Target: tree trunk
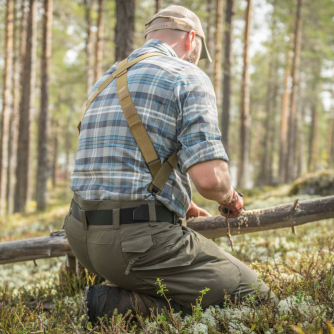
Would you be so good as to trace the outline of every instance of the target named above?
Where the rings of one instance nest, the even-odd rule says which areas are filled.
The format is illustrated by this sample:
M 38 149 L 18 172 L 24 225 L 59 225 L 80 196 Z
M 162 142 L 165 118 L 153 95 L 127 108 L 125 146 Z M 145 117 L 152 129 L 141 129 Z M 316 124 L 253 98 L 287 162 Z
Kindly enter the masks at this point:
M 316 99 L 312 105 L 311 109 L 312 111 L 312 119 L 310 127 L 310 137 L 309 144 L 310 142 L 309 161 L 308 168 L 309 172 L 315 172 L 316 168 L 316 163 L 318 159 L 318 139 L 319 117 L 319 112 L 318 108 L 319 108 L 317 105 L 318 101 Z
M 327 133 L 327 141 L 326 139 L 327 145 L 327 167 L 329 170 L 332 166 L 334 169 L 334 92 L 332 92 L 332 101 L 331 110 L 329 115 Z
M 38 156 L 36 182 L 36 190 L 37 210 L 45 210 L 47 205 L 47 181 L 49 174 L 49 157 L 48 153 L 49 143 L 49 138 L 48 134 L 49 130 L 48 108 L 49 100 L 49 64 L 52 50 L 51 46 L 52 36 L 52 26 L 53 4 L 53 0 L 44 0 L 43 36 L 42 45 L 41 78 L 41 102 L 39 119 L 38 138 Z
M 57 171 L 58 153 L 58 149 L 59 143 L 58 138 L 59 124 L 57 120 L 55 120 L 53 126 L 53 146 L 52 165 L 52 186 L 54 190 L 56 186 L 56 175 Z
M 223 6 L 223 0 L 216 0 L 216 18 L 215 41 L 215 48 L 214 71 L 214 87 L 216 98 L 216 102 L 218 107 L 222 103 L 220 102 L 221 98 L 220 86 L 222 73 L 222 63 L 221 59 L 222 49 L 222 32 L 223 26 L 222 28 Z
M 6 27 L 5 50 L 5 61 L 3 85 L 2 118 L 1 124 L 0 151 L 0 215 L 4 215 L 6 212 L 6 197 L 7 181 L 8 155 L 9 120 L 10 118 L 10 98 L 12 86 L 13 66 L 13 25 L 14 19 L 13 15 L 14 5 L 14 0 L 7 0 L 6 17 Z
M 12 105 L 12 111 L 10 116 L 9 125 L 8 152 L 8 158 L 7 179 L 6 192 L 7 214 L 9 215 L 13 213 L 13 198 L 14 176 L 16 161 L 17 137 L 18 115 L 18 102 L 19 104 L 18 93 L 20 88 L 19 85 L 19 61 L 20 57 L 18 52 L 20 44 L 18 42 L 19 38 L 18 34 L 17 15 L 17 0 L 14 0 L 13 21 L 14 19 L 13 36 L 13 59 L 12 94 L 13 98 Z
M 20 93 L 22 90 L 22 83 L 24 79 L 24 66 L 26 47 L 26 27 L 27 23 L 26 6 L 25 0 L 21 0 L 21 7 L 20 30 L 19 32 L 14 24 L 15 33 L 14 31 L 15 44 L 19 44 L 14 49 L 14 61 L 13 106 L 10 122 L 10 136 L 9 140 L 10 144 L 8 150 L 9 157 L 7 191 L 7 210 L 9 216 L 14 212 L 14 201 L 15 179 L 15 173 L 17 166 L 18 133 L 19 119 L 19 113 Z
M 296 159 L 295 163 L 297 167 L 297 177 L 300 177 L 304 172 L 305 143 L 304 134 L 304 128 L 305 110 L 304 101 L 307 100 L 303 98 L 301 90 L 299 90 L 298 99 L 301 103 L 300 112 L 298 112 L 297 119 L 297 124 L 296 128 L 298 129 L 297 137 L 296 154 Z
M 115 60 L 120 61 L 128 57 L 133 50 L 134 29 L 135 15 L 135 0 L 130 0 L 126 1 L 120 0 L 116 0 L 116 18 L 117 20 L 115 30 Z
M 162 5 L 162 0 L 156 0 L 156 11 L 154 12 L 158 13 L 161 9 Z
M 86 55 L 87 77 L 87 94 L 89 94 L 93 86 L 94 82 L 94 64 L 93 43 L 93 39 L 91 29 L 91 14 L 92 0 L 84 0 L 85 8 L 85 16 L 87 29 L 86 32 L 87 33 L 86 40 Z
M 284 79 L 284 88 L 282 105 L 281 116 L 280 142 L 280 148 L 279 171 L 279 183 L 284 183 L 285 182 L 287 163 L 287 139 L 288 117 L 289 95 L 289 90 L 288 83 L 290 75 L 290 45 L 288 42 L 288 49 L 286 55 L 286 63 Z
M 206 42 L 208 50 L 211 56 L 214 52 L 214 25 L 213 21 L 214 15 L 214 1 L 212 0 L 207 0 L 207 10 L 208 14 L 207 18 L 206 37 Z M 211 80 L 212 80 L 213 76 L 213 63 L 206 59 L 206 71 Z
M 32 97 L 32 92 L 34 88 L 35 79 L 33 73 L 35 63 L 36 51 L 36 47 L 37 1 L 33 0 L 30 0 L 30 4 L 27 28 L 27 38 L 24 67 L 21 85 L 22 85 L 22 94 L 20 102 L 19 136 L 18 140 L 17 161 L 16 176 L 15 199 L 15 212 L 25 213 L 26 202 L 27 204 L 30 170 L 30 155 L 31 115 L 31 109 L 33 104 Z
M 330 196 L 323 198 L 305 201 L 299 203 L 289 204 L 263 209 L 245 211 L 237 218 L 233 219 L 229 219 L 230 231 L 231 235 L 236 235 L 289 227 L 296 226 L 325 219 L 334 218 L 334 196 Z M 63 256 L 67 254 L 73 255 L 65 235 L 65 231 L 52 232 L 50 236 L 14 241 L 0 243 L 0 264 L 12 263 L 22 261 Z M 218 238 L 227 236 L 226 221 L 224 217 L 220 216 L 202 217 L 187 220 L 187 226 L 208 238 Z
M 98 11 L 97 30 L 97 34 L 96 47 L 95 52 L 96 50 L 95 59 L 96 57 L 95 76 L 95 81 L 97 81 L 102 75 L 102 69 L 103 49 L 103 0 L 98 0 Z
M 273 127 L 275 119 L 275 116 L 273 108 L 274 102 L 274 90 L 276 75 L 277 68 L 276 63 L 276 25 L 275 8 L 276 4 L 274 0 L 273 5 L 272 25 L 271 30 L 272 37 L 271 46 L 269 56 L 270 57 L 268 75 L 269 73 L 268 81 L 268 85 L 266 107 L 265 133 L 264 138 L 264 150 L 262 160 L 260 184 L 265 185 L 272 185 L 272 158 L 274 146 L 273 139 L 272 135 L 274 130 Z
M 230 109 L 231 87 L 231 80 L 232 54 L 233 22 L 234 8 L 234 0 L 226 0 L 225 17 L 225 28 L 224 43 L 225 41 L 224 50 L 224 54 L 223 77 L 223 90 L 222 113 L 221 123 L 222 135 L 222 142 L 227 153 L 229 153 L 229 137 L 230 115 Z
M 240 148 L 238 168 L 238 188 L 246 188 L 248 180 L 248 168 L 249 146 L 249 141 L 250 115 L 250 108 L 249 75 L 249 57 L 248 52 L 250 31 L 251 21 L 251 12 L 252 0 L 247 0 L 247 6 L 245 18 L 244 46 L 243 55 L 243 68 L 241 90 L 240 120 Z
M 291 182 L 295 177 L 294 173 L 295 169 L 294 163 L 295 161 L 295 155 L 296 133 L 296 103 L 297 91 L 299 83 L 299 67 L 300 61 L 301 39 L 301 27 L 302 25 L 301 12 L 303 0 L 298 0 L 297 6 L 295 26 L 294 48 L 294 52 L 292 68 L 292 85 L 290 103 L 290 108 L 288 128 L 288 145 L 287 160 L 286 175 L 285 182 Z

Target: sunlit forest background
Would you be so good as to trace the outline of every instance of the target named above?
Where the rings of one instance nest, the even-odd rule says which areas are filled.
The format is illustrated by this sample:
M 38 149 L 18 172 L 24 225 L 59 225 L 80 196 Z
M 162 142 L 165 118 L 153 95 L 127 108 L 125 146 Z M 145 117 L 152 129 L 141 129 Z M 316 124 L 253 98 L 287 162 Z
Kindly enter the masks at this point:
M 292 201 L 297 194 L 301 200 L 334 194 L 334 0 L 72 0 L 0 0 L 0 242 L 45 235 L 61 228 L 71 200 L 70 179 L 78 143 L 78 123 L 81 119 L 89 91 L 102 74 L 118 60 L 126 58 L 132 51 L 145 43 L 144 25 L 159 9 L 174 4 L 185 6 L 195 12 L 201 20 L 213 62 L 201 60 L 198 65 L 210 77 L 216 93 L 219 122 L 224 146 L 228 154 L 233 186 L 245 193 L 246 209 L 263 208 Z M 298 228 L 294 233 L 287 229 L 235 237 L 235 256 L 253 266 L 283 300 L 294 300 L 294 311 L 259 309 L 254 317 L 249 312 L 216 314 L 216 328 L 225 333 L 293 333 L 292 323 L 299 324 L 307 334 L 327 329 L 326 320 L 334 321 L 333 270 L 333 219 Z M 78 296 L 79 286 L 69 291 L 59 286 L 58 271 L 64 259 L 54 258 L 33 263 L 7 264 L 0 267 L 2 296 L 0 300 L 0 333 L 39 333 L 46 329 L 51 333 L 83 332 L 82 303 Z M 194 200 L 216 216 L 217 206 L 194 192 Z M 217 239 L 222 248 L 231 250 L 225 240 Z M 203 320 L 208 332 L 217 333 Z M 244 325 L 233 325 L 236 316 Z M 145 333 L 159 333 L 146 327 Z M 190 333 L 202 333 L 200 329 L 191 329 Z M 109 333 L 127 333 L 126 329 Z
M 175 4 L 181 4 L 196 12 L 202 21 L 213 62 L 200 61 L 199 65 L 211 78 L 215 89 L 223 142 L 228 153 L 233 183 L 240 188 L 251 188 L 277 185 L 290 182 L 305 173 L 333 167 L 334 163 L 333 127 L 334 115 L 333 49 L 334 45 L 334 7 L 331 0 L 312 1 L 262 0 L 252 2 L 240 1 L 168 1 L 64 1 L 14 1 L 0 1 L 0 36 L 2 43 L 0 65 L 3 74 L 0 79 L 2 89 L 1 184 L 2 213 L 25 212 L 28 204 L 35 200 L 39 209 L 44 209 L 47 203 L 47 189 L 52 189 L 60 182 L 66 182 L 69 189 L 70 173 L 73 168 L 78 139 L 77 124 L 81 117 L 88 93 L 95 82 L 114 62 L 127 57 L 129 53 L 144 43 L 144 25 L 154 14 L 157 8 Z

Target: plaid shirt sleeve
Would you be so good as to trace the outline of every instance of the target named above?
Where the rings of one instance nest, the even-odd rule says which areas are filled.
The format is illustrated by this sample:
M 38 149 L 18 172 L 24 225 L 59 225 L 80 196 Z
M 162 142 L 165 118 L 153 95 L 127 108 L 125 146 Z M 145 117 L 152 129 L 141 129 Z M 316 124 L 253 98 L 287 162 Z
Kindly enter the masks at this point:
M 189 168 L 197 163 L 217 159 L 228 161 L 227 155 L 221 141 L 221 135 L 218 124 L 218 119 L 215 95 L 213 87 L 210 80 L 206 74 L 196 66 L 186 68 L 178 78 L 174 86 L 174 91 L 177 111 L 179 115 L 177 120 L 178 156 L 180 165 L 182 172 L 186 172 Z

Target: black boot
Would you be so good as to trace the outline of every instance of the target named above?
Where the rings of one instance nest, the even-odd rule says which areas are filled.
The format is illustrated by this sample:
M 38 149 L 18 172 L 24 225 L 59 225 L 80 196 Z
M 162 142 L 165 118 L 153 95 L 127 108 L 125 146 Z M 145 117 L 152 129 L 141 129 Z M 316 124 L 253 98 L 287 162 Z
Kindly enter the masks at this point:
M 130 309 L 134 316 L 137 312 L 147 317 L 150 313 L 148 308 L 141 299 L 139 294 L 117 287 L 111 287 L 107 285 L 94 285 L 92 286 L 87 286 L 85 295 L 87 310 L 88 322 L 92 322 L 93 326 L 100 320 L 97 318 L 101 318 L 106 315 L 111 318 L 114 313 L 114 310 L 117 309 L 118 313 L 125 315 Z
M 100 320 L 98 319 L 105 316 L 112 317 L 115 309 L 117 309 L 118 313 L 125 315 L 129 309 L 132 311 L 132 315 L 136 316 L 137 312 L 144 317 L 150 316 L 152 307 L 154 312 L 161 312 L 166 307 L 169 311 L 169 306 L 166 300 L 158 297 L 149 296 L 130 291 L 117 287 L 113 287 L 106 285 L 94 285 L 86 287 L 86 297 L 87 315 L 88 317 L 87 322 L 91 322 L 93 326 Z M 182 311 L 182 316 L 191 314 L 191 310 L 172 301 L 171 300 L 171 306 L 174 310 L 174 314 Z

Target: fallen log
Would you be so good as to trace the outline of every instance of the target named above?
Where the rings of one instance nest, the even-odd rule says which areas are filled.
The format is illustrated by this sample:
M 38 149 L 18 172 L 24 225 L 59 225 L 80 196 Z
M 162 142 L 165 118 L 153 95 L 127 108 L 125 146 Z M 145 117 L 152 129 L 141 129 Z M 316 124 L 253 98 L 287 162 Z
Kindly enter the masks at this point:
M 67 255 L 74 256 L 72 252 L 66 237 L 64 231 L 56 231 L 45 237 L 32 238 L 28 239 L 0 243 L 0 264 L 12 263 L 17 262 L 40 259 L 45 258 L 58 257 Z
M 238 218 L 233 219 L 229 219 L 230 231 L 232 235 L 242 234 L 296 226 L 325 219 L 334 218 L 334 196 L 300 202 L 297 200 L 292 204 L 287 204 L 264 209 L 251 210 L 243 212 Z M 64 231 L 53 232 L 50 236 L 0 243 L 0 264 L 54 257 L 69 255 L 73 256 L 65 235 Z M 217 238 L 226 236 L 226 227 L 225 218 L 221 216 L 216 216 L 212 217 L 200 217 L 187 220 L 187 226 L 209 238 Z

